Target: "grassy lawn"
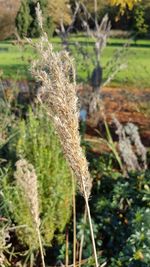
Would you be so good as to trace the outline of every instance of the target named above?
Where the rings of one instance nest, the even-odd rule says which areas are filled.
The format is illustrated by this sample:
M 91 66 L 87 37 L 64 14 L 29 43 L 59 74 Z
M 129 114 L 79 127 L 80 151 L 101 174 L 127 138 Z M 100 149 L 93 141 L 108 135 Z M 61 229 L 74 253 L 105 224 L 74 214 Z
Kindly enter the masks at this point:
M 104 78 L 108 77 L 109 70 L 106 66 L 111 59 L 112 66 L 118 64 L 115 56 L 114 57 L 115 52 L 120 54 L 120 62 L 127 63 L 127 68 L 119 72 L 114 78 L 111 82 L 111 85 L 120 86 L 125 85 L 143 87 L 150 87 L 150 41 L 144 40 L 140 40 L 137 42 L 138 46 L 134 46 L 134 42 L 131 42 L 131 47 L 126 49 L 121 48 L 121 44 L 123 45 L 125 41 L 124 39 L 109 39 L 108 44 L 102 55 L 101 61 L 104 69 Z M 28 70 L 30 65 L 31 60 L 36 57 L 35 52 L 29 46 L 25 46 L 24 48 L 13 45 L 11 42 L 7 41 L 5 42 L 0 42 L 0 69 L 2 73 L 1 76 L 3 78 L 10 78 L 16 80 L 31 78 Z M 74 47 L 72 46 L 74 56 L 75 56 L 77 64 L 78 75 L 77 76 L 79 81 L 85 81 L 87 75 L 86 68 L 86 64 L 83 69 L 83 67 L 80 60 L 79 53 L 75 51 Z M 92 41 L 89 37 L 88 42 L 90 43 L 86 46 L 85 51 L 89 53 L 89 58 L 87 63 L 90 71 L 92 71 L 93 67 L 92 62 L 93 56 L 92 52 L 93 50 L 92 45 Z M 56 49 L 60 49 L 60 39 L 57 37 L 51 39 Z M 84 43 L 88 40 L 83 37 L 78 37 L 78 42 Z M 74 36 L 70 40 L 70 42 L 74 42 L 76 40 Z
M 141 87 L 150 87 L 150 59 L 150 48 L 130 47 L 126 53 L 124 58 L 123 56 L 122 58 L 122 62 L 126 64 L 127 62 L 127 67 L 123 70 L 118 73 L 114 78 L 112 82 L 114 84 L 124 84 L 136 86 Z M 113 52 L 114 54 L 116 49 L 115 47 L 107 47 L 107 48 L 104 52 L 104 56 L 103 61 L 106 62 L 111 57 L 112 57 Z
M 0 42 L 0 70 L 3 72 L 2 77 L 2 78 L 6 79 L 8 78 L 16 80 L 24 79 L 28 78 L 29 73 L 28 68 L 29 70 L 29 64 L 30 60 L 34 57 L 34 52 L 31 48 L 27 47 L 24 48 L 13 45 L 12 44 L 11 42 Z

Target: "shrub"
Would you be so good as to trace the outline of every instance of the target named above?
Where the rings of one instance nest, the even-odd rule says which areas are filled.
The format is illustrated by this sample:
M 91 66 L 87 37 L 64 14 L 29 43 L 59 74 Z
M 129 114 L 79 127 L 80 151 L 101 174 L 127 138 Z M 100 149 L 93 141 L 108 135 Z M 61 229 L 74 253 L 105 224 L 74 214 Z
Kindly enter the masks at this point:
M 100 179 L 96 182 L 92 193 L 93 197 L 91 203 L 92 217 L 97 228 L 96 237 L 97 246 L 102 253 L 100 257 L 100 261 L 106 261 L 109 267 L 146 267 L 150 266 L 149 245 L 150 247 L 150 233 L 149 229 L 150 217 L 150 174 L 149 170 L 142 172 L 130 172 L 128 179 L 118 174 L 113 176 L 108 172 L 107 174 L 106 169 Z M 97 159 L 97 164 L 94 162 L 97 169 L 97 177 L 100 175 L 98 170 L 103 169 L 103 166 L 97 166 L 101 164 L 102 160 Z M 83 257 L 86 257 L 90 243 L 84 243 Z M 85 242 L 87 242 L 87 238 L 85 238 Z M 86 235 L 86 228 L 85 233 Z
M 54 236 L 55 231 L 61 233 L 70 217 L 72 193 L 72 183 L 71 176 L 66 163 L 63 157 L 61 149 L 53 128 L 44 112 L 40 110 L 36 110 L 34 114 L 30 109 L 26 122 L 23 120 L 19 120 L 18 127 L 19 132 L 14 141 L 10 143 L 9 151 L 15 153 L 17 158 L 24 158 L 34 166 L 38 180 L 38 188 L 40 215 L 41 223 L 40 230 L 43 237 L 43 244 L 49 246 Z M 36 248 L 37 240 L 33 226 L 30 213 L 26 203 L 19 189 L 15 180 L 12 176 L 12 166 L 10 169 L 11 174 L 7 173 L 3 179 L 2 188 L 4 195 L 5 201 L 11 214 L 11 217 L 17 225 L 27 225 L 28 227 L 19 228 L 17 233 L 22 242 L 32 248 Z

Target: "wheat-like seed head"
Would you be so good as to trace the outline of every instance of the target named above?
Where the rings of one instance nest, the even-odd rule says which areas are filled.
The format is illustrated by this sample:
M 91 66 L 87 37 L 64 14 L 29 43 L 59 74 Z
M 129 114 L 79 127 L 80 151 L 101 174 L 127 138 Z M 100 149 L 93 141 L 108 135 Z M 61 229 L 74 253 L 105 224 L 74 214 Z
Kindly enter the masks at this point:
M 21 159 L 16 162 L 16 170 L 14 175 L 16 179 L 18 185 L 22 191 L 29 207 L 32 215 L 33 220 L 36 225 L 37 228 L 39 228 L 40 221 L 39 216 L 38 196 L 37 182 L 37 178 L 33 165 L 28 163 L 25 159 Z
M 77 99 L 75 85 L 75 71 L 73 65 L 73 61 L 70 57 L 68 53 L 64 51 L 57 53 L 53 51 L 53 47 L 49 42 L 46 35 L 42 36 L 39 42 L 36 46 L 40 59 L 34 62 L 31 69 L 33 76 L 42 82 L 42 87 L 39 91 L 38 96 L 39 101 L 43 104 L 51 118 L 52 118 L 63 148 L 64 153 L 70 165 L 76 176 L 80 191 L 83 193 L 83 181 L 84 183 L 87 195 L 89 196 L 91 191 L 91 183 L 92 185 L 90 174 L 89 174 L 87 161 L 82 151 L 80 144 L 80 138 L 78 128 L 79 127 L 78 120 Z
M 39 27 L 43 30 L 43 24 L 42 11 L 41 12 L 39 1 L 37 4 L 36 10 L 36 14 L 38 22 Z

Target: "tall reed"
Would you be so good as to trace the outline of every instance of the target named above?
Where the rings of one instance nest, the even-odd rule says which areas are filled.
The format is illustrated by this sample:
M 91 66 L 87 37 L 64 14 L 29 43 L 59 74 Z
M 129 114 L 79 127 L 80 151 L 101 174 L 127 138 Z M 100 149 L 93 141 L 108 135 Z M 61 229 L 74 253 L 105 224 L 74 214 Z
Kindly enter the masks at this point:
M 95 259 L 96 267 L 98 266 L 98 262 L 91 218 L 89 204 L 88 200 L 91 192 L 92 180 L 88 170 L 88 164 L 84 154 L 80 145 L 79 125 L 78 120 L 79 115 L 77 107 L 76 84 L 75 74 L 75 70 L 73 64 L 73 60 L 66 51 L 54 52 L 53 49 L 52 44 L 50 44 L 46 34 L 44 32 L 43 35 L 40 39 L 38 43 L 35 45 L 39 56 L 39 59 L 33 62 L 31 70 L 32 74 L 36 79 L 42 83 L 42 86 L 37 95 L 39 101 L 43 106 L 46 110 L 48 114 L 53 121 L 56 130 L 58 135 L 65 155 L 67 160 L 77 179 L 78 187 L 85 200 L 88 216 Z M 42 20 L 40 10 L 38 5 L 37 12 L 38 19 L 42 29 Z

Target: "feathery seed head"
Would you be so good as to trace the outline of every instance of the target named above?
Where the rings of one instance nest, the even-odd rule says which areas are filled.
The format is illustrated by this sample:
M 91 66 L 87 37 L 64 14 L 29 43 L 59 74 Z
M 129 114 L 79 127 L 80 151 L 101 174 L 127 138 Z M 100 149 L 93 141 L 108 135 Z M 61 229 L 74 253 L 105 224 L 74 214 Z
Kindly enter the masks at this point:
M 147 167 L 146 149 L 141 142 L 140 135 L 139 137 L 138 127 L 132 123 L 127 123 L 124 127 L 114 116 L 113 120 L 115 124 L 117 129 L 116 133 L 118 134 L 119 140 L 119 144 L 118 142 L 120 152 L 123 159 L 126 165 L 128 171 L 133 170 L 141 170 L 141 167 L 145 167 L 143 168 L 146 169 Z M 139 161 L 139 156 L 140 157 L 140 163 Z M 142 163 L 142 166 L 139 164 Z
M 17 161 L 16 166 L 16 171 L 14 175 L 16 179 L 18 185 L 22 191 L 25 197 L 29 207 L 34 221 L 37 227 L 39 227 L 40 222 L 39 217 L 38 197 L 37 180 L 37 178 L 33 165 L 28 163 L 25 159 L 21 159 Z
M 83 182 L 84 182 L 86 193 L 89 197 L 91 190 L 91 178 L 88 170 L 88 166 L 87 162 L 80 145 L 80 138 L 78 128 L 79 127 L 78 120 L 79 115 L 77 108 L 77 100 L 75 84 L 75 71 L 73 65 L 73 60 L 66 51 L 62 51 L 57 53 L 53 51 L 52 45 L 50 44 L 46 35 L 44 35 L 40 40 L 38 45 L 36 46 L 40 59 L 34 62 L 31 69 L 33 76 L 42 82 L 42 87 L 39 91 L 38 96 L 39 101 L 42 103 L 53 120 L 56 129 L 61 142 L 62 147 L 65 155 L 70 165 L 76 176 L 80 191 L 83 193 Z
M 43 29 L 43 25 L 42 12 L 40 8 L 40 5 L 38 1 L 36 9 L 36 14 L 38 22 L 39 25 L 41 29 Z
M 147 167 L 147 151 L 143 144 L 142 144 L 138 129 L 138 127 L 132 123 L 127 123 L 126 127 L 125 125 L 125 130 L 126 134 L 128 134 L 129 135 L 131 140 L 135 146 L 137 155 L 140 157 L 144 168 L 145 170 Z

